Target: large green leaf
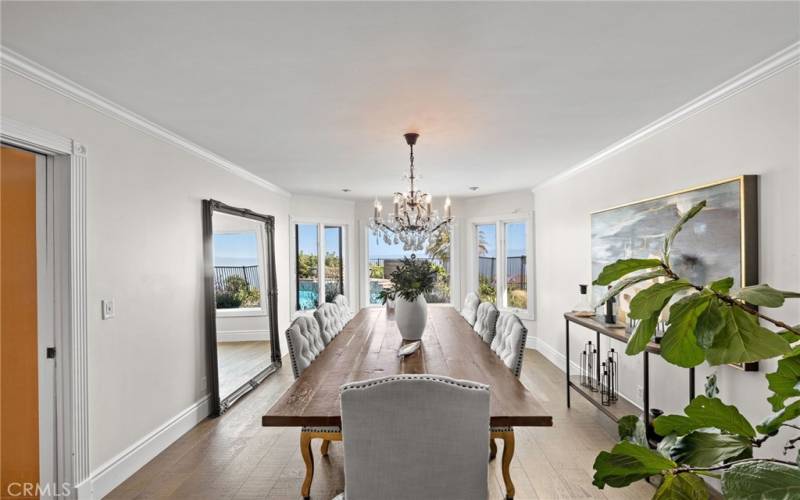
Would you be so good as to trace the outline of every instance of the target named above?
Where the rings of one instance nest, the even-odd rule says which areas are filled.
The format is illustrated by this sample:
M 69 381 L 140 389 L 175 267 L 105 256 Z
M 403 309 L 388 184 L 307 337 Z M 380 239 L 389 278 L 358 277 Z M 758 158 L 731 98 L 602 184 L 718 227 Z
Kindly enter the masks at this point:
M 666 236 L 664 244 L 664 261 L 669 263 L 669 256 L 672 243 L 677 235 L 686 223 L 700 212 L 706 205 L 706 201 L 704 200 L 695 205 L 686 212 L 672 229 L 670 233 Z
M 672 450 L 672 459 L 679 463 L 700 467 L 712 466 L 731 458 L 737 457 L 752 450 L 752 442 L 748 437 L 730 434 L 699 431 L 694 431 L 678 439 Z
M 713 296 L 707 292 L 698 293 L 683 298 L 671 306 L 670 313 L 669 326 L 661 341 L 661 355 L 667 362 L 686 368 L 694 367 L 702 363 L 705 357 L 703 350 L 699 347 L 694 333 L 698 318 L 707 308 Z
M 775 433 L 783 423 L 792 421 L 800 416 L 800 399 L 783 408 L 776 413 L 765 419 L 757 428 L 760 433 L 769 435 Z
M 738 307 L 724 305 L 720 309 L 725 321 L 725 327 L 714 336 L 712 345 L 706 352 L 706 359 L 712 365 L 752 362 L 772 358 L 786 353 L 792 348 L 782 337 L 759 325 L 755 317 Z
M 713 282 L 708 285 L 708 289 L 709 288 L 714 291 L 723 294 L 727 294 L 730 290 L 734 283 L 734 279 L 731 277 L 727 277 Z
M 620 440 L 628 441 L 641 446 L 648 446 L 646 434 L 646 428 L 644 423 L 637 415 L 628 415 L 619 419 L 618 424 L 618 431 Z
M 678 435 L 684 435 L 698 429 L 713 427 L 729 433 L 754 438 L 756 434 L 752 426 L 748 421 L 738 410 L 735 406 L 725 404 L 718 398 L 712 398 L 702 395 L 694 398 L 684 409 L 686 416 L 678 415 L 664 415 L 656 418 L 653 423 L 655 429 L 658 434 L 664 436 L 674 433 Z
M 782 306 L 786 298 L 800 298 L 800 293 L 796 292 L 778 290 L 773 288 L 766 284 L 760 284 L 742 288 L 733 296 L 751 304 L 774 308 Z
M 787 399 L 800 396 L 800 356 L 794 356 L 778 360 L 777 370 L 766 375 L 768 382 L 768 387 L 774 394 L 767 399 L 771 403 L 773 411 L 778 411 L 782 409 Z
M 682 290 L 692 288 L 692 284 L 684 279 L 669 281 L 662 283 L 657 283 L 637 293 L 630 303 L 630 317 L 636 319 L 646 319 L 661 311 L 674 294 Z
M 661 261 L 657 259 L 621 259 L 604 267 L 598 277 L 594 280 L 593 285 L 608 285 L 624 276 L 636 271 L 661 267 Z
M 665 271 L 661 268 L 656 270 L 632 275 L 618 281 L 611 287 L 606 292 L 595 304 L 599 306 L 618 294 L 626 288 L 634 284 L 652 279 L 661 277 L 665 275 Z
M 800 338 L 800 333 L 795 333 L 800 331 L 800 325 L 795 325 L 791 327 L 793 331 L 784 329 L 777 332 L 776 333 L 789 343 L 797 342 Z
M 699 316 L 695 329 L 695 335 L 699 346 L 704 349 L 709 349 L 713 344 L 714 337 L 725 327 L 725 319 L 722 313 L 722 306 L 718 298 L 712 298 L 707 309 Z
M 653 450 L 625 441 L 619 443 L 609 452 L 602 451 L 597 457 L 593 466 L 595 471 L 593 484 L 602 489 L 606 485 L 614 487 L 624 487 L 636 481 L 677 467 L 676 463 Z
M 734 465 L 725 472 L 722 478 L 722 492 L 726 499 L 731 500 L 788 500 L 800 498 L 800 468 L 778 463 L 763 461 L 754 461 Z
M 693 473 L 681 473 L 677 474 L 669 473 L 665 475 L 661 484 L 653 497 L 653 500 L 708 500 L 709 496 L 705 481 L 700 477 Z
M 630 338 L 626 346 L 626 355 L 635 355 L 645 350 L 648 344 L 655 333 L 659 320 L 659 314 L 655 314 L 647 319 L 641 320 L 634 333 Z

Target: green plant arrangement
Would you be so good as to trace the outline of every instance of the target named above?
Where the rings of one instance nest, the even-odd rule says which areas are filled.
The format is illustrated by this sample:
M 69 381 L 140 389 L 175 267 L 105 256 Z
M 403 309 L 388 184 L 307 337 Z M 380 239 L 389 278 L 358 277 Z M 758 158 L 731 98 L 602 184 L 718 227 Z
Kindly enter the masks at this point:
M 247 282 L 242 276 L 236 275 L 231 275 L 225 279 L 224 285 L 222 290 L 218 290 L 216 294 L 216 305 L 217 309 L 226 309 L 246 307 L 258 307 L 260 304 L 260 293 L 258 288 L 250 287 Z
M 710 495 L 701 475 L 721 480 L 722 493 L 729 499 L 779 499 L 800 498 L 800 455 L 793 459 L 753 458 L 753 450 L 777 435 L 779 430 L 800 431 L 800 425 L 791 422 L 800 416 L 800 325 L 791 326 L 762 312 L 756 307 L 779 308 L 787 299 L 800 297 L 800 293 L 777 290 L 765 284 L 746 287 L 732 292 L 733 278 L 726 278 L 705 284 L 692 283 L 676 274 L 670 264 L 670 251 L 674 240 L 684 225 L 706 206 L 704 200 L 686 212 L 665 239 L 661 259 L 624 259 L 606 266 L 595 281 L 596 285 L 612 285 L 602 303 L 633 284 L 654 280 L 653 284 L 637 293 L 630 303 L 630 317 L 640 321 L 625 350 L 629 356 L 641 353 L 653 337 L 662 312 L 670 302 L 667 328 L 661 340 L 661 356 L 670 363 L 682 367 L 693 367 L 707 361 L 710 365 L 751 362 L 779 357 L 777 371 L 766 375 L 771 394 L 767 399 L 775 412 L 755 427 L 732 405 L 728 405 L 718 398 L 715 377 L 708 381 L 705 394 L 694 398 L 681 415 L 662 415 L 653 421 L 654 431 L 663 438 L 653 450 L 648 442 L 643 423 L 638 416 L 627 416 L 619 421 L 620 442 L 609 452 L 600 452 L 594 463 L 594 484 L 598 487 L 624 487 L 636 481 L 660 475 L 662 479 L 653 499 L 706 499 Z M 799 436 L 785 443 L 784 454 L 794 452 Z M 759 325 L 759 318 L 780 329 L 774 331 Z
M 380 292 L 379 297 L 384 304 L 388 300 L 394 300 L 398 295 L 407 301 L 412 302 L 416 300 L 419 295 L 427 294 L 432 292 L 436 283 L 437 275 L 437 271 L 435 265 L 429 261 L 417 259 L 413 253 L 410 257 L 403 258 L 402 262 L 395 270 L 390 273 L 390 277 L 391 287 Z

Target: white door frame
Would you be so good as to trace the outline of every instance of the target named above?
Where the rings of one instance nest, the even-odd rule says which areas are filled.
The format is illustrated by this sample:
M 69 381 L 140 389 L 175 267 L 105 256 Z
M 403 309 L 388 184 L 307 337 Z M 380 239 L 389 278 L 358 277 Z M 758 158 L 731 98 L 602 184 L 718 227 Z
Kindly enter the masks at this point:
M 53 241 L 54 245 L 53 280 L 55 301 L 53 305 L 56 355 L 57 475 L 62 498 L 91 498 L 89 446 L 88 399 L 88 331 L 86 235 L 86 196 L 87 152 L 85 146 L 73 140 L 0 116 L 0 142 L 46 155 L 53 163 Z

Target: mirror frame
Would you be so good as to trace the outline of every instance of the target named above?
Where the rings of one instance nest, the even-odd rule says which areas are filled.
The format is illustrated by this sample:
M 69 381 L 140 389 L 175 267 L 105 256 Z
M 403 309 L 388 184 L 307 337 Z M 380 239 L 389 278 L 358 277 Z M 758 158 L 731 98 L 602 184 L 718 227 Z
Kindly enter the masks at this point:
M 227 410 L 234 402 L 253 389 L 281 367 L 281 358 L 277 314 L 278 309 L 277 304 L 278 299 L 275 256 L 275 220 L 273 216 L 260 214 L 247 209 L 231 206 L 213 199 L 207 199 L 202 202 L 202 211 L 205 303 L 205 326 L 208 381 L 210 385 L 210 415 L 214 417 L 219 416 Z M 217 347 L 217 320 L 214 278 L 213 219 L 214 212 L 237 216 L 262 222 L 265 230 L 264 249 L 267 253 L 267 262 L 265 271 L 267 298 L 267 310 L 270 333 L 271 363 L 250 380 L 241 386 L 231 394 L 223 397 L 219 394 L 219 377 Z

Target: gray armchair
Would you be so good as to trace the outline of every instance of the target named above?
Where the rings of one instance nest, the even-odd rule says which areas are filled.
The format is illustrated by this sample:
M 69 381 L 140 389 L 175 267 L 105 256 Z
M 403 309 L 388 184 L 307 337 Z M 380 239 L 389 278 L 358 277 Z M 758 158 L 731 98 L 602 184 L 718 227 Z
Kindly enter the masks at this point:
M 486 385 L 434 375 L 398 375 L 343 385 L 341 391 L 342 436 L 344 446 L 345 498 L 349 500 L 374 499 L 400 500 L 425 498 L 462 500 L 477 499 L 485 500 L 488 496 L 486 454 L 486 440 L 489 434 L 489 415 L 490 391 Z
M 346 296 L 339 294 L 334 298 L 333 303 L 339 307 L 340 313 L 342 319 L 345 324 L 351 319 L 353 318 L 354 314 L 350 307 L 349 302 Z
M 498 310 L 495 305 L 489 302 L 483 302 L 478 306 L 475 324 L 474 323 L 473 328 L 478 335 L 482 338 L 484 342 L 491 345 L 495 336 L 497 319 L 498 319 Z
M 466 295 L 463 307 L 461 311 L 461 314 L 471 326 L 475 324 L 477 317 L 477 312 L 480 302 L 480 298 L 475 292 L 471 292 Z
M 341 331 L 344 325 L 341 315 L 339 307 L 332 303 L 324 303 L 315 310 L 314 315 L 319 325 L 322 341 L 327 346 Z

